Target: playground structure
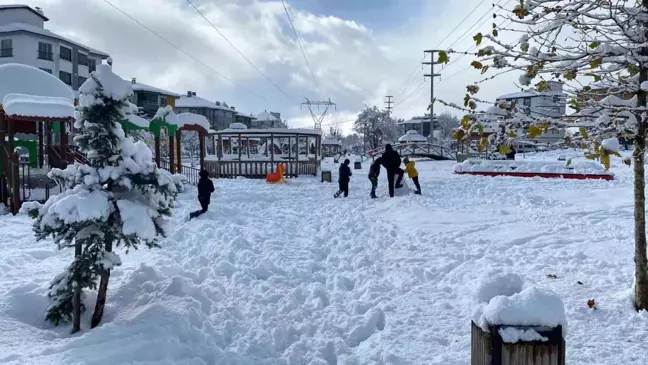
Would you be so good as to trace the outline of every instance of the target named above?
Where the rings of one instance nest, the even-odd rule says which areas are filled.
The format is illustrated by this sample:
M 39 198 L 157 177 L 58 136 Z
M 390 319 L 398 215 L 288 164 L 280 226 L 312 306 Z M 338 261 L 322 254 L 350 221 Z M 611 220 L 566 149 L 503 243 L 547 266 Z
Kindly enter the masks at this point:
M 276 172 L 272 172 L 266 175 L 266 182 L 269 183 L 275 184 L 276 183 L 285 183 L 285 177 L 284 179 L 285 170 L 284 165 L 280 162 L 278 166 Z
M 325 136 L 322 141 L 322 157 L 334 157 L 342 153 L 342 143 L 334 136 Z
M 457 156 L 457 152 L 446 147 L 425 142 L 406 142 L 404 143 L 399 143 L 392 146 L 395 151 L 399 153 L 403 157 L 412 157 L 429 158 L 435 160 L 456 160 Z M 373 159 L 385 152 L 383 147 L 369 151 L 368 153 Z
M 210 133 L 215 155 L 207 156 L 204 165 L 212 178 L 231 178 L 242 177 L 260 179 L 266 178 L 268 174 L 278 172 L 278 165 L 282 163 L 286 177 L 297 177 L 301 175 L 309 175 L 316 176 L 321 162 L 321 132 L 313 129 L 289 129 L 285 128 L 249 129 L 233 125 L 226 129 Z
M 23 201 L 46 198 L 49 194 L 49 179 L 45 176 L 51 167 L 63 167 L 77 160 L 84 160 L 83 156 L 68 146 L 68 132 L 74 119 L 75 103 L 74 94 L 70 88 L 53 75 L 33 67 L 19 64 L 6 64 L 0 66 L 0 202 L 9 206 L 13 214 L 17 213 Z M 26 148 L 29 155 L 27 162 L 21 162 L 18 151 L 19 147 Z M 31 190 L 37 187 L 45 190 L 44 196 L 31 197 Z M 58 137 L 58 144 L 53 143 L 54 137 Z M 35 186 L 44 181 L 45 186 Z

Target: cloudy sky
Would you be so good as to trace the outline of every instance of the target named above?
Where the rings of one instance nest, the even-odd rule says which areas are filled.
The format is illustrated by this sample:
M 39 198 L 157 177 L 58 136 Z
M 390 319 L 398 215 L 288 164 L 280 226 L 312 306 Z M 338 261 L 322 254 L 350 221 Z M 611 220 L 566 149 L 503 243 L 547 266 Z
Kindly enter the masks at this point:
M 307 109 L 299 108 L 305 97 L 313 100 L 329 98 L 337 104 L 337 110 L 324 120 L 324 128 L 334 124 L 346 132 L 350 131 L 353 122 L 341 123 L 353 118 L 365 105 L 384 107 L 384 95 L 393 95 L 396 103 L 394 115 L 404 118 L 424 114 L 430 97 L 429 81 L 424 83 L 420 64 L 424 49 L 450 47 L 464 51 L 473 45 L 472 36 L 478 31 L 489 31 L 492 20 L 492 1 L 470 0 L 285 0 L 315 76 L 314 81 L 299 48 L 280 0 L 190 0 L 261 72 L 252 67 L 186 0 L 22 0 L 29 5 L 41 7 L 50 20 L 46 25 L 48 29 L 111 54 L 114 61 L 114 70 L 124 78 L 136 77 L 138 81 L 180 93 L 190 90 L 207 99 L 224 101 L 242 111 L 254 114 L 266 110 L 279 112 L 293 127 L 313 125 Z M 435 96 L 461 104 L 466 85 L 480 79 L 479 72 L 468 68 L 473 56 L 466 56 L 443 69 L 436 68 L 443 75 L 435 80 Z M 481 97 L 492 99 L 501 94 L 516 91 L 516 76 L 511 73 L 482 85 Z M 108 1 L 185 52 L 181 52 L 108 4 Z M 473 14 L 453 32 L 455 28 L 475 8 Z M 435 113 L 446 109 L 435 103 Z M 0 0 L 0 4 L 15 2 Z M 464 37 L 459 37 L 472 27 Z

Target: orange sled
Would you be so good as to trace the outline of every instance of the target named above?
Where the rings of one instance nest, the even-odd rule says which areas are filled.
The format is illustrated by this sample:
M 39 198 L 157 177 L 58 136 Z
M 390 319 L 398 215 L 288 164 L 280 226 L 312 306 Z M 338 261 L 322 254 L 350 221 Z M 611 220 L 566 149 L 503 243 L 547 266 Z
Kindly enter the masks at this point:
M 277 172 L 267 174 L 266 177 L 266 182 L 269 183 L 285 183 L 284 177 L 285 169 L 283 164 L 279 164 L 277 168 Z

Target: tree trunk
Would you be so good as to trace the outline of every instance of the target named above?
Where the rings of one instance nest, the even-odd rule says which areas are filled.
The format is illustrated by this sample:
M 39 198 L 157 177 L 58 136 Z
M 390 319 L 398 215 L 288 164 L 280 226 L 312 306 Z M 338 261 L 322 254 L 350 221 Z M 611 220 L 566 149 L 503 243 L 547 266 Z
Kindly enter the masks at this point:
M 77 284 L 74 288 L 73 299 L 73 309 L 72 318 L 73 316 L 72 334 L 80 331 L 81 304 L 81 286 Z M 82 245 L 79 241 L 75 241 L 75 261 L 82 253 Z
M 100 323 L 102 319 L 105 305 L 107 297 L 107 293 L 110 276 L 110 270 L 106 270 L 101 276 L 95 308 L 91 321 L 91 328 L 97 327 Z M 112 240 L 106 243 L 105 249 L 107 253 L 112 251 Z

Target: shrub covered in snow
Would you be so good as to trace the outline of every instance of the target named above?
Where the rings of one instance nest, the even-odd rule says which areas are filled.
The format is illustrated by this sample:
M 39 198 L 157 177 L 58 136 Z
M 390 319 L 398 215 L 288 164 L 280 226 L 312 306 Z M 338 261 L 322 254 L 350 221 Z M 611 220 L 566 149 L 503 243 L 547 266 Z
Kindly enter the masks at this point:
M 74 310 L 74 296 L 81 296 L 81 290 L 75 292 L 75 287 L 81 289 L 97 289 L 97 279 L 101 276 L 101 281 L 92 326 L 96 326 L 100 322 L 105 300 L 110 270 L 121 263 L 119 256 L 111 252 L 114 246 L 123 245 L 126 249 L 135 248 L 142 243 L 149 247 L 157 247 L 159 238 L 164 235 L 163 222 L 165 217 L 170 215 L 178 190 L 178 179 L 158 169 L 153 159 L 151 150 L 142 142 L 137 142 L 126 136 L 118 121 L 133 110 L 133 105 L 129 102 L 132 92 L 130 84 L 114 74 L 109 65 L 101 65 L 80 88 L 79 104 L 75 126 L 80 131 L 73 140 L 90 161 L 88 165 L 70 165 L 65 170 L 54 169 L 47 175 L 68 189 L 62 193 L 51 197 L 45 204 L 25 203 L 22 209 L 35 219 L 33 228 L 38 240 L 52 236 L 59 248 L 76 247 L 76 254 L 72 263 L 52 281 L 49 293 L 52 302 L 47 311 L 46 319 L 56 324 L 75 318 L 73 331 L 78 330 L 78 309 Z

